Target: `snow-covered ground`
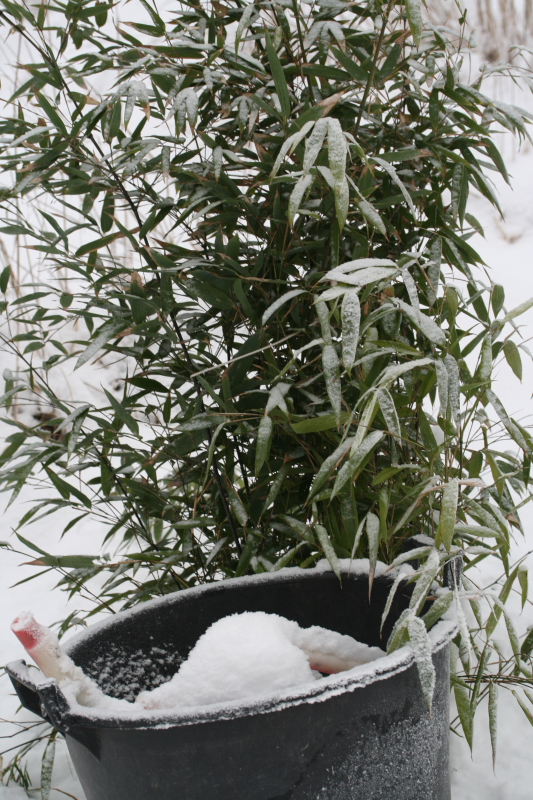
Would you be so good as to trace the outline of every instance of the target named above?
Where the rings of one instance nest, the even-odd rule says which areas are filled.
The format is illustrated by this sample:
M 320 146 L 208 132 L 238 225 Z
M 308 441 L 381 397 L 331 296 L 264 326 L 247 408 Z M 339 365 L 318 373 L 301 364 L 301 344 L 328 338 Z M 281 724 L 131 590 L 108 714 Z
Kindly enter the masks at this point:
M 477 717 L 473 759 L 464 740 L 452 735 L 451 746 L 453 800 L 531 800 L 533 784 L 533 730 L 512 698 L 501 692 L 497 767 L 493 775 L 487 716 L 482 709 Z M 533 149 L 527 148 L 513 158 L 507 153 L 513 186 L 512 190 L 501 181 L 497 183 L 506 220 L 502 222 L 482 197 L 473 197 L 469 209 L 485 227 L 486 239 L 476 238 L 475 243 L 488 265 L 492 279 L 504 285 L 506 292 L 506 306 L 509 310 L 533 295 L 533 207 L 531 203 L 531 187 L 533 183 Z M 12 588 L 14 583 L 34 574 L 34 568 L 20 565 L 21 557 L 1 549 L 0 559 L 0 664 L 21 657 L 20 645 L 9 629 L 9 623 L 21 610 L 31 607 L 46 625 L 63 618 L 83 601 L 76 597 L 76 606 L 68 606 L 64 594 L 53 590 L 56 580 L 51 573 L 26 584 Z M 43 522 L 38 533 L 40 547 L 56 554 L 98 552 L 101 532 L 88 521 L 69 534 L 66 541 L 59 541 L 60 520 L 57 514 L 50 523 Z M 521 387 L 505 365 L 499 369 L 497 390 L 508 411 L 522 420 L 532 412 L 533 364 L 524 356 L 524 377 Z M 52 784 L 57 789 L 84 800 L 84 795 L 70 764 L 64 743 L 59 741 Z M 18 521 L 24 503 L 35 489 L 27 489 L 3 515 L 0 531 L 0 539 L 10 539 L 12 526 Z M 16 717 L 17 703 L 7 677 L 0 676 L 0 719 L 11 720 Z M 526 506 L 522 514 L 526 536 L 517 540 L 514 552 L 515 558 L 533 549 L 533 506 Z M 528 604 L 522 615 L 517 601 L 512 607 L 517 626 L 521 632 L 533 622 L 533 606 Z M 34 786 L 39 787 L 41 750 L 37 748 L 27 760 Z M 525 342 L 533 331 L 533 309 L 519 319 Z M 25 795 L 17 787 L 0 787 L 0 800 L 19 800 Z M 486 565 L 483 574 L 485 583 L 500 577 L 494 566 Z M 14 726 L 0 720 L 0 733 L 13 734 Z M 16 743 L 22 736 L 15 739 L 3 739 L 0 751 Z M 17 720 L 30 720 L 30 714 L 18 714 Z M 51 796 L 59 800 L 60 794 L 54 790 Z M 0 438 L 9 431 L 0 427 Z M 533 556 L 528 565 L 533 567 Z M 2 507 L 7 499 L 2 497 Z

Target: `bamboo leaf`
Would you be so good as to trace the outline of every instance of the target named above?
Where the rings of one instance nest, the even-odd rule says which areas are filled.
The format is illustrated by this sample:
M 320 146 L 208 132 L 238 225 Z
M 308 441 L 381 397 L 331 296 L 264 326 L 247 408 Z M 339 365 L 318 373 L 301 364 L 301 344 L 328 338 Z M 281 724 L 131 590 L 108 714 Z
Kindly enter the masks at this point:
M 444 488 L 442 496 L 440 519 L 437 534 L 437 541 L 442 542 L 449 553 L 450 551 L 453 539 L 456 520 L 459 491 L 458 479 L 453 477 Z
M 338 579 L 341 580 L 341 565 L 327 531 L 325 527 L 318 523 L 314 527 L 318 539 L 326 557 Z

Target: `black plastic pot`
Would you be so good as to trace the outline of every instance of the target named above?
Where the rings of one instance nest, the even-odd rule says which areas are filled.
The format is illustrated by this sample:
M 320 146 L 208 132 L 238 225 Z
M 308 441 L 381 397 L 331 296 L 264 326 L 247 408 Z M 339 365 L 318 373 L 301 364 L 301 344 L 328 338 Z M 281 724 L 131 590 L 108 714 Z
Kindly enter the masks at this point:
M 12 662 L 7 668 L 23 706 L 52 722 L 66 737 L 69 751 L 88 800 L 299 800 L 449 800 L 449 642 L 455 631 L 454 621 L 440 621 L 431 632 L 437 680 L 432 715 L 428 713 L 410 646 L 377 661 L 256 703 L 210 706 L 190 712 L 123 720 L 106 718 L 80 706 L 70 707 L 54 680 L 36 681 L 23 662 Z M 128 698 L 170 676 L 208 626 L 225 615 L 246 610 L 276 613 L 297 621 L 302 626 L 321 625 L 375 646 L 384 646 L 392 626 L 410 599 L 407 588 L 398 590 L 382 638 L 379 627 L 391 580 L 377 576 L 369 604 L 367 575 L 343 575 L 342 586 L 331 571 L 319 567 L 313 570 L 293 569 L 241 579 L 228 580 L 177 593 L 114 616 L 73 638 L 67 648 L 70 656 L 110 694 Z

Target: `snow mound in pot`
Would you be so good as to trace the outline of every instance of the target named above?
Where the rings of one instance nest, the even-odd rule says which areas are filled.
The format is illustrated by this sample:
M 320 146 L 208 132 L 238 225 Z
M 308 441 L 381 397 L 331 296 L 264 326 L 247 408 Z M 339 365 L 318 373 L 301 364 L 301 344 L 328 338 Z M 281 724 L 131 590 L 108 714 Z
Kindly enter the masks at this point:
M 305 629 L 300 628 L 297 623 L 277 615 L 260 612 L 245 612 L 223 618 L 212 625 L 200 638 L 179 670 L 170 681 L 153 690 L 140 693 L 135 703 L 146 709 L 189 707 L 260 697 L 315 681 L 321 672 L 337 673 L 386 655 L 381 649 L 369 647 L 347 636 L 315 626 Z

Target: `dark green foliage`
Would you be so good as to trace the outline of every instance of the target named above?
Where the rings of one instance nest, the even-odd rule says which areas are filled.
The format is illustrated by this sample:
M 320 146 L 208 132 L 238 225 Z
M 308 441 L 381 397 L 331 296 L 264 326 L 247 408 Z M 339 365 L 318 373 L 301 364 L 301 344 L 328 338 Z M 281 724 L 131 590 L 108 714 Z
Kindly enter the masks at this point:
M 446 546 L 433 552 L 435 575 L 452 552 L 465 551 L 466 567 L 493 554 L 509 574 L 510 525 L 521 530 L 515 498 L 525 492 L 533 443 L 529 432 L 508 416 L 491 389 L 491 367 L 501 350 L 517 376 L 521 376 L 520 352 L 510 338 L 512 321 L 527 305 L 507 314 L 502 287 L 483 284 L 482 261 L 469 240 L 480 224 L 466 211 L 470 186 L 498 205 L 486 171 L 507 172 L 491 135 L 498 123 L 524 137 L 529 114 L 482 94 L 482 76 L 473 84 L 462 83 L 459 38 L 421 27 L 419 2 L 408 3 L 410 34 L 404 6 L 391 2 L 376 29 L 377 4 L 320 4 L 309 17 L 298 3 L 181 3 L 167 22 L 146 2 L 147 19 L 116 30 L 105 24 L 108 5 L 58 6 L 64 16 L 55 51 L 44 36 L 44 23 L 23 6 L 2 1 L 1 21 L 34 44 L 32 78 L 12 99 L 32 98 L 42 119 L 17 108 L 0 122 L 2 168 L 7 173 L 1 197 L 4 235 L 25 236 L 50 264 L 70 277 L 68 293 L 51 281 L 41 290 L 8 299 L 6 319 L 27 321 L 25 339 L 4 333 L 5 344 L 20 353 L 24 370 L 6 379 L 6 406 L 18 390 L 47 397 L 55 418 L 31 427 L 16 422 L 2 457 L 2 484 L 16 496 L 31 474 L 38 474 L 50 489 L 50 498 L 29 509 L 25 525 L 67 506 L 74 513 L 66 531 L 90 513 L 109 526 L 105 544 L 119 552 L 74 563 L 40 551 L 38 565 L 61 568 L 60 585 L 74 593 L 105 572 L 98 608 L 118 608 L 201 582 L 293 565 L 310 566 L 321 558 L 375 557 L 392 564 L 407 537 L 422 532 Z M 55 391 L 55 371 L 67 372 L 105 354 L 129 363 L 128 376 L 101 408 L 62 399 Z M 67 229 L 50 213 L 38 221 L 24 210 L 37 196 L 52 199 L 70 220 Z M 96 104 L 87 87 L 101 72 L 113 89 Z M 501 430 L 516 443 L 516 455 L 499 450 Z M 65 348 L 64 330 L 71 331 L 75 350 Z M 3 270 L 0 288 L 6 292 L 11 274 Z M 339 266 L 359 259 L 348 276 Z

